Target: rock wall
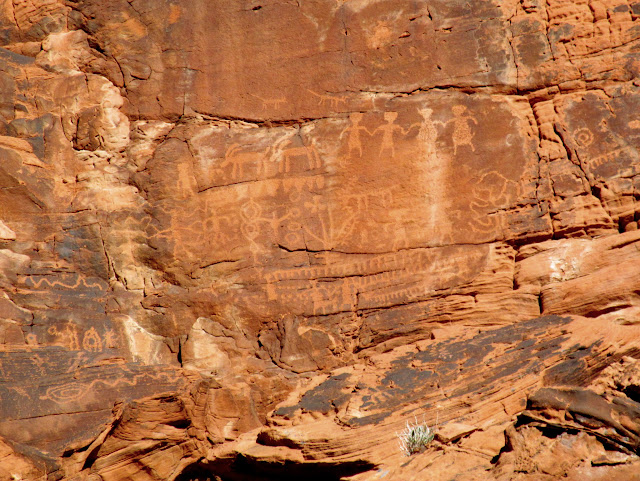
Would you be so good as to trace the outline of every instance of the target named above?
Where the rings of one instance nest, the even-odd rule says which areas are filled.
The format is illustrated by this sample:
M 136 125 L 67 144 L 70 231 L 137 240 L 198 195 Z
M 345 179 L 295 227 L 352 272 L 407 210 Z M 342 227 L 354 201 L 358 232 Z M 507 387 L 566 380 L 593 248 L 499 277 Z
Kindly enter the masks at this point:
M 379 479 L 637 479 L 640 438 L 640 230 L 640 4 L 630 1 L 272 0 L 222 1 L 132 0 L 0 0 L 0 479 L 102 480 Z M 435 428 L 436 438 L 425 451 L 407 459 L 397 447 L 396 432 L 417 419 Z

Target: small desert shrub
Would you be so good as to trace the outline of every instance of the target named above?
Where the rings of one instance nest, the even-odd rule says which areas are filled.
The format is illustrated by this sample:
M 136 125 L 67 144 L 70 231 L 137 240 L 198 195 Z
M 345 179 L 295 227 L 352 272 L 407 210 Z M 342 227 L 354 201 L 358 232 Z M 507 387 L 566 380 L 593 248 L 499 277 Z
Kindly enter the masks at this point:
M 410 456 L 416 453 L 422 452 L 427 445 L 434 439 L 434 432 L 424 421 L 419 424 L 416 417 L 414 425 L 407 421 L 405 429 L 399 433 L 395 433 L 399 440 L 399 445 L 401 450 L 406 456 Z

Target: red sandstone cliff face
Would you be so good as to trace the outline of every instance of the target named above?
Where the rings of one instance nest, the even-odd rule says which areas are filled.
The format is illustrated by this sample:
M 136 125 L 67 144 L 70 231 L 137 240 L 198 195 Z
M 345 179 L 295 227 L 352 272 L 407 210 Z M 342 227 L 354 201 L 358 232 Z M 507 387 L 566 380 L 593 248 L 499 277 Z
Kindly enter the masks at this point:
M 0 479 L 103 480 L 305 479 L 465 480 L 640 479 L 640 230 L 640 79 L 640 3 L 630 1 L 407 1 L 403 0 L 193 1 L 3 0 L 0 9 Z M 406 458 L 398 448 L 396 433 L 417 417 L 436 429 L 436 438 L 422 453 Z

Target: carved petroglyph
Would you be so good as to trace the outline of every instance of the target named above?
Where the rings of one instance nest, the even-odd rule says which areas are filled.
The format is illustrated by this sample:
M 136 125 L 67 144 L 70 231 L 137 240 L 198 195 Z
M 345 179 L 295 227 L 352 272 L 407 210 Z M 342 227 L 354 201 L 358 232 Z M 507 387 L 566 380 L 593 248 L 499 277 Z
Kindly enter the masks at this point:
M 304 306 L 305 312 L 311 315 L 323 315 L 354 311 L 361 308 L 372 308 L 397 303 L 407 302 L 428 297 L 436 290 L 449 287 L 457 277 L 469 275 L 465 270 L 460 270 L 443 261 L 443 253 L 422 250 L 399 255 L 397 253 L 377 255 L 367 259 L 336 264 L 281 270 L 267 271 L 263 273 L 266 284 L 268 300 L 284 303 L 295 302 L 298 307 Z
M 66 372 L 69 373 L 73 372 L 83 365 L 86 364 L 89 359 L 87 352 L 83 351 L 79 351 L 69 362 Z
M 438 135 L 438 132 L 435 126 L 436 123 L 432 118 L 433 109 L 429 108 L 419 109 L 419 112 L 423 119 L 421 123 L 412 125 L 411 127 L 418 126 L 419 130 L 417 137 L 424 151 L 425 158 L 429 159 L 436 154 L 436 143 Z M 442 122 L 436 122 L 438 123 L 442 124 Z
M 313 190 L 323 189 L 326 185 L 326 180 L 323 176 L 313 175 L 308 176 L 292 177 L 286 177 L 279 179 L 280 183 L 279 186 L 283 191 L 288 192 L 290 201 L 295 203 L 301 201 L 304 193 L 308 193 Z
M 279 109 L 282 105 L 286 103 L 287 99 L 283 97 L 278 98 L 274 99 L 266 99 L 261 97 L 254 94 L 249 94 L 253 97 L 257 99 L 261 102 L 262 106 L 262 110 L 265 111 L 272 109 Z
M 45 395 L 39 396 L 39 399 L 52 401 L 58 404 L 66 404 L 83 399 L 87 393 L 96 391 L 97 386 L 101 385 L 109 390 L 124 386 L 128 386 L 135 387 L 142 383 L 141 380 L 148 379 L 146 384 L 159 383 L 176 383 L 180 377 L 177 372 L 145 373 L 137 374 L 125 368 L 120 378 L 112 380 L 100 379 L 95 379 L 90 382 L 72 382 L 47 388 Z
M 43 375 L 46 371 L 47 362 L 41 356 L 37 354 L 33 354 L 30 359 L 34 364 L 37 368 L 40 374 Z
M 151 224 L 147 230 L 149 239 L 155 241 L 155 244 L 167 250 L 172 262 L 193 262 L 199 246 L 203 245 L 202 235 L 206 221 L 211 220 L 207 216 L 207 203 L 201 199 L 196 202 L 186 202 L 173 208 L 163 205 L 156 208 L 153 213 L 155 225 Z M 168 226 L 164 229 L 158 229 L 159 226 Z
M 206 162 L 206 166 L 199 165 L 198 169 L 202 177 L 208 179 L 208 185 L 200 188 L 201 192 L 220 182 L 220 177 L 226 178 L 236 182 L 252 180 L 262 180 L 274 177 L 278 174 L 286 174 L 317 170 L 323 167 L 323 162 L 319 151 L 313 142 L 306 144 L 299 135 L 293 136 L 288 133 L 267 145 L 257 146 L 252 143 L 233 142 L 226 149 L 223 156 L 218 163 L 210 161 Z
M 395 157 L 395 147 L 394 134 L 398 132 L 406 136 L 412 127 L 406 130 L 395 123 L 398 113 L 393 111 L 388 111 L 383 114 L 385 122 L 374 130 L 372 134 L 374 137 L 377 132 L 381 132 L 382 136 L 379 151 L 380 157 L 386 151 L 390 152 L 391 157 Z
M 469 205 L 469 210 L 473 214 L 469 219 L 469 225 L 472 230 L 479 233 L 485 233 L 496 232 L 500 227 L 503 216 L 498 215 L 498 212 L 487 212 L 491 209 L 496 209 L 502 206 L 507 206 L 512 198 L 518 196 L 518 184 L 495 171 L 491 171 L 483 174 L 473 188 L 471 201 Z
M 300 291 L 300 281 L 312 292 L 318 288 L 320 281 L 323 285 L 322 289 L 326 292 L 341 291 L 346 297 L 350 298 L 358 288 L 363 290 L 392 282 L 400 276 L 404 266 L 409 262 L 405 259 L 399 260 L 397 256 L 383 255 L 370 259 L 342 264 L 274 271 L 264 274 L 268 285 L 273 285 L 277 283 L 283 283 L 278 287 L 286 290 L 289 286 L 295 290 Z M 335 296 L 321 296 L 324 300 L 335 299 Z M 275 297 L 276 290 L 271 291 Z M 343 286 L 336 289 L 336 285 Z
M 590 169 L 596 169 L 602 166 L 609 165 L 618 173 L 618 165 L 625 165 L 629 163 L 625 159 L 632 158 L 637 158 L 638 154 L 635 148 L 628 145 L 625 139 L 615 134 L 615 144 L 604 142 L 599 145 L 595 143 L 596 138 L 593 132 L 589 128 L 583 127 L 573 131 L 572 136 L 578 149 L 586 149 L 586 153 L 581 154 L 579 159 L 583 159 Z M 607 125 L 603 122 L 599 123 L 604 131 Z M 594 150 L 598 150 L 602 153 L 596 156 Z M 614 134 L 609 129 L 608 132 L 609 135 Z
M 623 147 L 621 148 L 613 149 L 603 154 L 587 158 L 588 165 L 592 168 L 596 168 L 608 164 L 619 164 L 624 165 L 627 163 L 626 159 L 631 158 L 637 158 L 638 154 L 634 148 L 630 147 Z
M 322 167 L 322 161 L 315 145 L 308 145 L 295 146 L 291 138 L 284 138 L 276 142 L 273 146 L 270 161 L 277 163 L 279 173 L 289 173 L 293 162 L 296 158 L 302 160 L 306 170 L 314 170 Z
M 365 132 L 371 136 L 374 134 L 365 127 L 360 125 L 363 119 L 364 114 L 361 112 L 354 112 L 349 115 L 350 125 L 343 131 L 342 135 L 348 135 L 347 144 L 347 149 L 349 156 L 354 151 L 358 151 L 358 157 L 362 157 L 363 151 L 361 132 Z
M 360 212 L 368 210 L 370 206 L 375 203 L 378 206 L 384 208 L 389 208 L 392 204 L 395 193 L 398 189 L 398 186 L 392 184 L 392 186 L 377 190 L 370 190 L 363 192 L 353 192 L 353 190 L 347 190 L 342 196 L 343 203 L 350 208 L 355 209 Z
M 89 391 L 91 384 L 79 383 L 72 383 L 48 388 L 45 395 L 38 397 L 42 400 L 50 400 L 58 404 L 64 404 L 75 401 L 84 397 L 87 392 Z
M 110 349 L 117 349 L 119 346 L 118 337 L 116 332 L 112 329 L 108 329 L 105 331 L 104 338 L 104 344 L 105 348 Z
M 267 282 L 276 282 L 290 280 L 329 279 L 341 279 L 347 277 L 362 276 L 364 272 L 373 275 L 386 272 L 393 270 L 401 270 L 413 265 L 416 260 L 420 259 L 420 256 L 415 256 L 401 257 L 394 253 L 377 255 L 368 259 L 359 261 L 350 261 L 346 260 L 342 263 L 338 264 L 283 270 L 277 270 L 265 273 L 264 275 Z
M 324 283 L 320 288 L 317 283 L 313 284 L 310 293 L 312 308 L 311 314 L 316 316 L 321 315 L 325 315 L 342 312 L 350 312 L 354 310 L 357 303 L 357 291 L 351 282 L 335 282 L 333 283 Z
M 252 199 L 248 200 L 241 209 L 241 215 L 243 222 L 240 227 L 241 233 L 250 243 L 252 252 L 256 255 L 265 251 L 266 247 L 258 241 L 262 228 L 264 224 L 271 228 L 273 235 L 276 235 L 279 227 L 289 218 L 300 216 L 300 210 L 296 208 L 292 209 L 281 215 L 274 212 L 270 217 L 264 214 L 261 205 Z
M 367 302 L 372 305 L 381 306 L 407 303 L 424 298 L 434 291 L 429 283 L 423 282 L 424 283 L 418 282 L 410 286 L 401 288 L 388 289 L 362 296 L 362 301 Z
M 54 337 L 52 344 L 72 350 L 80 350 L 80 345 L 77 330 L 77 326 L 69 320 L 62 331 L 59 331 L 57 325 L 50 326 L 47 330 L 48 334 Z
M 86 331 L 83 337 L 83 341 L 82 345 L 85 351 L 89 351 L 96 352 L 101 352 L 103 348 L 102 340 L 100 336 L 93 327 Z
M 587 128 L 580 128 L 573 132 L 573 137 L 578 145 L 578 146 L 583 147 L 587 147 L 591 145 L 594 140 L 594 136 L 592 132 Z
M 340 206 L 332 206 L 327 204 L 321 196 L 314 196 L 310 202 L 305 203 L 305 206 L 314 217 L 315 223 L 308 223 L 304 225 L 304 231 L 307 239 L 317 241 L 320 245 L 322 250 L 331 250 L 341 242 L 346 240 L 354 230 L 356 226 L 355 221 L 359 215 L 359 210 L 354 210 L 345 212 Z
M 326 107 L 337 108 L 340 106 L 344 106 L 348 96 L 329 95 L 325 94 L 320 94 L 311 90 L 307 89 L 309 93 L 310 93 L 318 99 L 318 105 L 322 107 Z
M 419 176 L 423 180 L 424 194 L 423 200 L 425 204 L 424 215 L 430 230 L 444 243 L 451 221 L 451 217 L 448 211 L 442 207 L 446 199 L 444 192 L 447 181 L 447 168 L 448 162 L 438 154 L 438 142 L 439 132 L 438 125 L 443 126 L 443 122 L 433 120 L 433 109 L 425 107 L 418 110 L 422 120 L 418 125 L 417 139 L 421 153 L 422 161 L 417 164 Z M 410 246 L 409 235 L 404 228 L 395 238 L 394 246 L 400 248 Z
M 413 128 L 423 128 L 423 123 L 416 123 L 411 125 L 406 129 L 396 123 L 398 116 L 398 112 L 394 111 L 388 111 L 383 113 L 384 122 L 372 130 L 362 125 L 365 116 L 362 112 L 354 112 L 349 115 L 349 125 L 342 131 L 341 138 L 347 136 L 347 156 L 357 155 L 357 157 L 362 157 L 364 149 L 362 134 L 365 134 L 379 141 L 378 148 L 378 156 L 388 155 L 395 158 L 396 152 L 396 143 L 398 136 L 407 136 Z M 431 132 L 423 132 L 423 135 L 429 135 Z
M 201 251 L 229 252 L 243 242 L 243 233 L 241 232 L 242 218 L 241 212 L 225 210 L 219 203 L 219 198 L 214 189 L 202 193 L 196 198 L 176 205 L 164 204 L 156 204 L 152 212 L 153 222 L 146 228 L 146 234 L 151 244 L 162 252 L 161 258 L 166 262 L 174 264 L 191 264 L 190 268 L 194 269 L 203 262 L 202 256 L 197 255 Z
M 255 167 L 257 176 L 260 177 L 264 173 L 267 156 L 262 152 L 242 150 L 240 144 L 235 143 L 227 148 L 223 162 L 220 163 L 220 168 L 224 169 L 231 165 L 231 175 L 234 180 L 240 180 L 244 175 L 245 167 Z
M 69 319 L 65 324 L 63 329 L 59 329 L 56 325 L 49 326 L 46 332 L 54 338 L 49 345 L 58 346 L 71 350 L 82 350 L 92 352 L 101 352 L 106 348 L 118 348 L 117 335 L 112 329 L 105 329 L 104 339 L 98 332 L 94 326 L 84 331 Z
M 13 390 L 19 395 L 23 397 L 27 398 L 31 400 L 32 398 L 28 391 L 27 392 L 24 388 L 17 386 L 11 386 L 6 388 L 9 390 Z
M 193 172 L 186 163 L 179 163 L 176 167 L 176 171 L 174 179 L 178 195 L 182 197 L 186 197 L 198 191 L 197 181 Z
M 459 147 L 468 146 L 471 150 L 475 152 L 475 148 L 472 142 L 474 135 L 470 127 L 470 121 L 476 125 L 478 124 L 477 120 L 466 112 L 467 108 L 463 105 L 456 105 L 451 109 L 455 117 L 446 123 L 453 123 L 454 129 L 452 138 L 454 146 L 454 155 L 456 155 Z
M 340 264 L 284 270 L 277 270 L 265 273 L 264 277 L 267 283 L 267 292 L 269 300 L 284 299 L 289 288 L 292 289 L 292 300 L 295 300 L 295 294 L 300 298 L 300 281 L 312 292 L 318 288 L 318 281 L 323 281 L 326 292 L 330 283 L 343 283 L 345 295 L 349 303 L 357 287 L 364 287 L 388 280 L 397 275 L 392 269 L 402 269 L 404 262 L 396 256 L 388 255 L 381 255 L 367 260 L 347 262 Z M 335 296 L 330 296 L 321 302 L 316 296 L 314 300 L 316 313 L 326 313 L 330 311 L 326 304 L 323 308 L 320 304 L 328 302 L 331 298 L 335 302 Z M 365 276 L 363 272 L 374 272 Z
M 64 273 L 55 275 L 37 275 L 23 276 L 24 285 L 31 288 L 39 290 L 43 289 L 47 290 L 52 289 L 65 289 L 72 290 L 80 288 L 104 290 L 108 289 L 108 283 L 102 279 L 96 278 L 86 278 L 76 273 Z
M 423 120 L 412 124 L 406 129 L 397 124 L 398 112 L 388 111 L 383 113 L 384 122 L 372 131 L 362 125 L 364 114 L 360 112 L 351 113 L 349 117 L 350 123 L 343 131 L 341 136 L 347 136 L 347 152 L 350 156 L 355 152 L 359 158 L 363 153 L 362 132 L 374 138 L 380 138 L 379 149 L 379 155 L 389 154 L 393 158 L 396 154 L 396 143 L 399 135 L 406 136 L 415 128 L 419 128 L 417 137 L 427 157 L 436 154 L 436 143 L 438 136 L 438 130 L 435 126 L 447 127 L 449 123 L 453 125 L 452 139 L 454 148 L 454 154 L 458 153 L 458 149 L 466 146 L 475 151 L 473 143 L 474 134 L 470 124 L 478 125 L 478 121 L 468 113 L 466 105 L 457 105 L 452 108 L 454 117 L 446 122 L 432 120 L 433 109 L 426 107 L 417 110 Z

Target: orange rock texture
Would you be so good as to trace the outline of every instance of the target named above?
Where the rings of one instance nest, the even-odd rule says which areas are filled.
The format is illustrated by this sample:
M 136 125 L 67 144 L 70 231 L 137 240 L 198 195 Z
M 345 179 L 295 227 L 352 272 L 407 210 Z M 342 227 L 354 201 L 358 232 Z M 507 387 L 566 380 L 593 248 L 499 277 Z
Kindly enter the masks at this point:
M 631 0 L 0 0 L 0 480 L 66 481 L 409 480 L 640 480 L 640 2 Z M 396 436 L 408 424 L 428 424 L 436 438 L 409 457 L 402 453 Z

